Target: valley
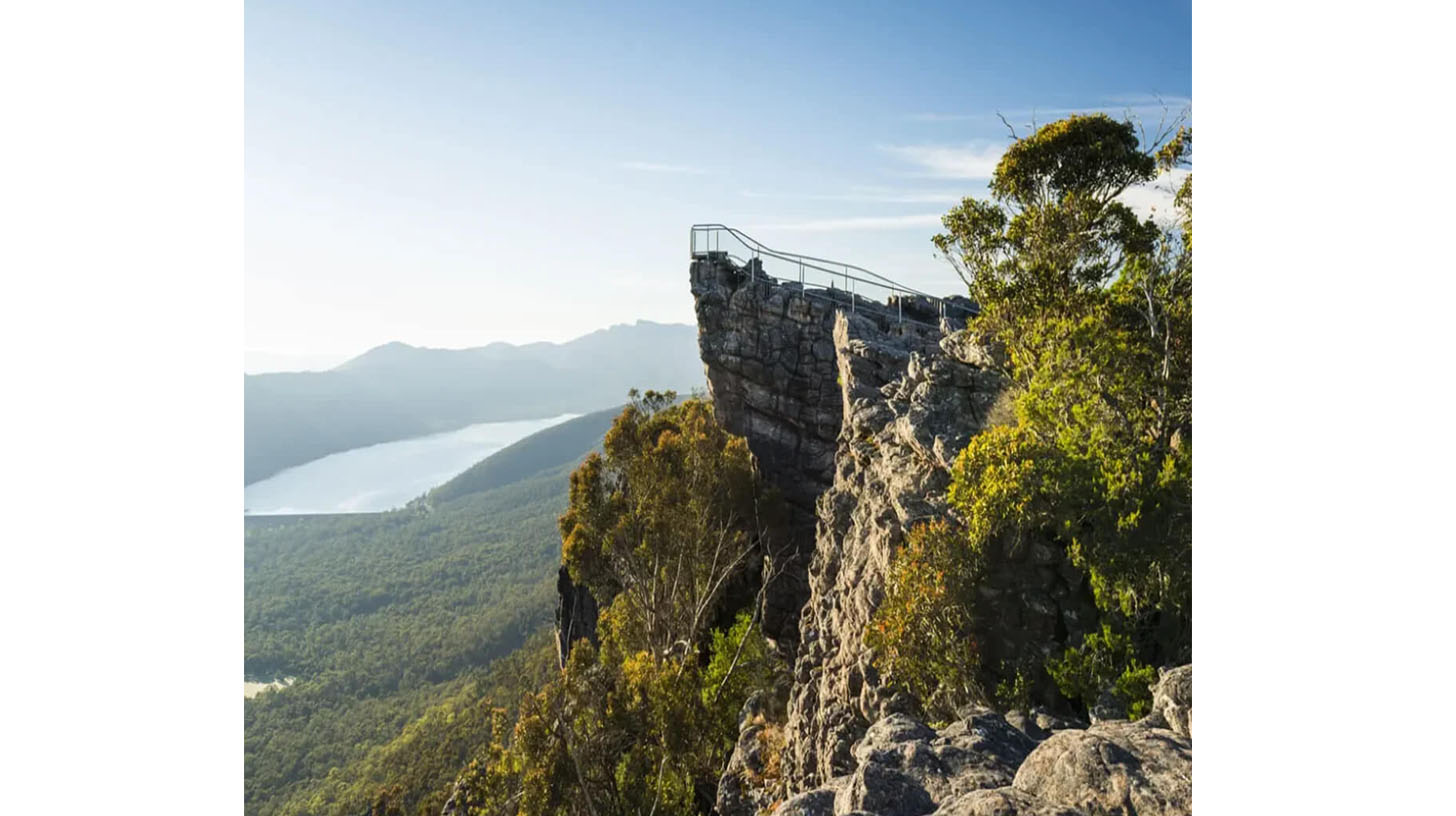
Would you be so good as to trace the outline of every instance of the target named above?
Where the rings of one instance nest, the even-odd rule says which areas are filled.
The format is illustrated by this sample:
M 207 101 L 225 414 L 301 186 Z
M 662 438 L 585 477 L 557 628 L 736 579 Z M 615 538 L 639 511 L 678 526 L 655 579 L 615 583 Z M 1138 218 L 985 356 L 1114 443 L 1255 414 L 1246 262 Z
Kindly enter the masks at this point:
M 401 509 L 382 512 L 244 516 L 245 676 L 294 681 L 274 691 L 245 683 L 245 813 L 255 816 L 366 811 L 376 782 L 409 777 L 412 789 L 428 790 L 451 782 L 473 747 L 486 739 L 492 706 L 511 706 L 556 663 L 549 632 L 560 546 L 555 521 L 567 504 L 568 473 L 600 440 L 619 409 L 612 408 L 561 421 L 503 447 Z

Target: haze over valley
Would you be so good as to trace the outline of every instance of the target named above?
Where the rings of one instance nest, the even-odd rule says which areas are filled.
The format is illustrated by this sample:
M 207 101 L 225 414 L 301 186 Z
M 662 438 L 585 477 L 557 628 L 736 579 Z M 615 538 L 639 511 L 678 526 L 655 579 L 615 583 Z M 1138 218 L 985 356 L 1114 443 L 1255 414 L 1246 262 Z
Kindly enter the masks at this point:
M 327 371 L 245 375 L 244 480 L 248 486 L 278 475 L 279 480 L 249 491 L 248 509 L 253 512 L 297 512 L 322 504 L 336 511 L 388 508 L 361 494 L 373 489 L 359 474 L 333 468 L 397 467 L 396 454 L 431 468 L 418 454 L 450 447 L 449 439 L 355 456 L 345 463 L 318 463 L 322 470 L 289 474 L 280 472 L 334 454 L 387 442 L 424 437 L 484 423 L 535 421 L 589 412 L 621 403 L 632 387 L 651 387 L 688 392 L 705 384 L 693 325 L 638 322 L 596 331 L 565 343 L 493 344 L 469 349 L 428 349 L 396 342 L 382 345 Z M 480 455 L 437 462 L 438 484 L 490 451 L 480 450 Z M 307 497 L 306 509 L 291 487 L 316 480 L 325 494 Z M 415 477 L 404 474 L 396 489 L 419 485 Z M 509 442 L 510 430 L 479 432 Z M 331 486 L 337 475 L 349 482 Z

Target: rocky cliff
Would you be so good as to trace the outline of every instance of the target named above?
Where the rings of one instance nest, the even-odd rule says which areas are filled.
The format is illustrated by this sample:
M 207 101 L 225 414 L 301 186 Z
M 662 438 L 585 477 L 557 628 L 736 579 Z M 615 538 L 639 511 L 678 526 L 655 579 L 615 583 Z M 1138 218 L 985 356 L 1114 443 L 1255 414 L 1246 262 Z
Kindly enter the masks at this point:
M 1179 812 L 1182 793 L 1158 780 L 1154 798 L 1168 807 L 1143 810 L 1149 801 L 1123 771 L 1108 770 L 1105 785 L 1128 796 L 1125 811 L 1046 792 L 1059 783 L 1036 781 L 1066 772 L 1065 761 L 1051 759 L 1044 774 L 1028 758 L 1045 751 L 1114 763 L 1157 749 L 1160 762 L 1179 769 L 1183 751 L 1191 763 L 1191 736 L 1170 743 L 1154 724 L 1102 723 L 1077 738 L 1045 738 L 1031 719 L 1011 737 L 1000 715 L 981 711 L 934 735 L 915 719 L 916 702 L 891 692 L 870 661 L 863 634 L 882 595 L 890 558 L 916 523 L 951 517 L 945 498 L 954 456 L 990 421 L 1003 384 L 988 355 L 925 301 L 885 304 L 766 278 L 754 263 L 739 267 L 721 255 L 695 258 L 689 275 L 697 309 L 700 348 L 716 412 L 729 431 L 745 436 L 766 477 L 781 490 L 793 510 L 793 531 L 775 562 L 777 576 L 765 596 L 764 629 L 795 666 L 785 714 L 775 723 L 746 713 L 739 745 L 719 790 L 719 812 L 748 816 L 792 795 L 779 814 L 868 812 L 912 816 L 949 808 L 957 813 L 1050 813 Z M 1035 546 L 996 555 L 982 593 L 997 622 L 981 649 L 991 665 L 1041 658 L 1079 638 L 1095 620 L 1089 588 L 1057 547 Z M 774 753 L 777 778 L 770 784 L 753 765 Z M 1054 705 L 1054 690 L 1037 687 L 1032 696 Z M 923 766 L 949 769 L 941 776 L 915 777 Z M 913 786 L 893 774 L 919 780 Z
M 782 492 L 791 510 L 791 532 L 774 566 L 777 577 L 766 594 L 764 629 L 791 656 L 800 642 L 800 613 L 811 594 L 811 562 L 820 548 L 815 530 L 824 523 L 823 497 L 843 484 L 847 418 L 884 401 L 878 390 L 904 374 L 912 354 L 930 355 L 943 335 L 938 308 L 923 299 L 908 299 L 891 307 L 839 290 L 805 290 L 800 284 L 767 278 L 754 260 L 741 267 L 716 254 L 694 260 L 690 276 L 699 325 L 699 345 L 716 414 L 727 429 L 746 438 L 766 478 Z M 968 299 L 951 299 L 963 315 L 972 309 Z M 994 383 L 981 383 L 991 388 L 982 397 L 994 399 Z M 913 491 L 924 485 L 905 485 Z

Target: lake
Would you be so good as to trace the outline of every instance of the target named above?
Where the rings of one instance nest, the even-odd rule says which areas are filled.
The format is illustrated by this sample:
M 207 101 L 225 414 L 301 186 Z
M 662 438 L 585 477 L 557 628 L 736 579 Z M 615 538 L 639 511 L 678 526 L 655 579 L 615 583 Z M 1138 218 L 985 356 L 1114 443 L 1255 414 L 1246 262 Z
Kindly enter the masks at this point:
M 367 446 L 329 455 L 288 469 L 245 487 L 244 512 L 250 515 L 375 512 L 397 508 L 450 479 L 496 451 L 531 434 L 579 415 L 564 414 L 544 419 L 480 423 L 454 431 Z
M 295 681 L 295 677 L 287 677 L 280 680 L 265 683 L 256 681 L 244 680 L 244 692 L 245 698 L 251 698 L 256 696 L 266 689 L 282 689 L 291 686 Z

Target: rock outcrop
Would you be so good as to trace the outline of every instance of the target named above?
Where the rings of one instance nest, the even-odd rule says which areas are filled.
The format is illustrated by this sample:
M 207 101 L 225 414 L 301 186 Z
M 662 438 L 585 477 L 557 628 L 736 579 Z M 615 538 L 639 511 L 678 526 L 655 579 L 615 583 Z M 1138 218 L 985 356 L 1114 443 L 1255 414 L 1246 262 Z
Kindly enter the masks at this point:
M 1191 813 L 1192 738 L 1173 732 L 1158 713 L 1136 722 L 1106 722 L 1083 728 L 1061 728 L 1053 732 L 1016 728 L 1007 716 L 977 708 L 939 732 L 900 712 L 875 722 L 852 748 L 853 769 L 791 798 L 772 812 L 778 816 L 928 816 L 1171 816 Z M 1163 674 L 1154 698 L 1180 699 L 1180 710 L 1191 719 L 1191 665 Z M 725 816 L 752 816 L 752 811 L 719 810 Z
M 765 594 L 764 629 L 794 662 L 794 683 L 787 712 L 785 772 L 791 793 L 812 788 L 854 766 L 850 748 L 874 721 L 913 704 L 887 693 L 863 643 L 865 629 L 882 596 L 890 560 L 912 525 L 953 516 L 944 500 L 954 458 L 987 423 L 1005 385 L 994 364 L 994 353 L 971 342 L 962 326 L 939 320 L 939 310 L 922 301 L 888 305 L 766 278 L 753 262 L 741 268 L 722 256 L 695 259 L 690 276 L 698 314 L 700 347 L 716 412 L 729 431 L 745 435 L 766 477 L 782 491 L 794 512 L 789 544 L 776 567 L 780 574 Z M 1059 548 L 1037 545 L 996 555 L 981 592 L 1001 624 L 982 646 L 988 662 L 1044 656 L 1084 633 L 1096 618 L 1087 586 Z M 974 307 L 963 298 L 950 300 L 961 315 Z
M 799 286 L 779 284 L 764 276 L 756 261 L 739 268 L 725 257 L 716 255 L 693 261 L 690 274 L 699 330 L 699 345 L 717 418 L 731 432 L 745 437 L 766 479 L 780 490 L 789 508 L 787 543 L 771 562 L 774 578 L 765 593 L 762 628 L 786 657 L 798 642 L 798 613 L 808 595 L 806 568 L 812 551 L 815 501 L 831 485 L 841 419 L 837 363 L 831 336 L 837 304 L 830 299 L 809 297 Z
M 789 544 L 774 566 L 777 577 L 766 593 L 763 629 L 790 656 L 800 641 L 799 615 L 810 594 L 809 563 L 817 549 L 815 530 L 822 514 L 821 498 L 836 485 L 845 440 L 846 416 L 860 409 L 855 399 L 883 402 L 876 390 L 903 374 L 912 352 L 939 355 L 937 344 L 943 334 L 938 308 L 923 299 L 907 299 L 891 307 L 840 291 L 808 290 L 796 283 L 768 279 L 754 260 L 741 267 L 717 253 L 693 260 L 690 277 L 699 326 L 699 344 L 716 413 L 727 429 L 746 438 L 766 478 L 781 491 L 790 508 Z M 951 298 L 959 313 L 968 314 L 973 307 L 965 298 Z M 926 444 L 933 444 L 934 431 L 914 430 Z
M 1152 715 L 1140 722 L 1110 721 L 1087 726 L 1049 708 L 1003 714 L 975 709 L 938 732 L 917 721 L 917 701 L 890 690 L 872 663 L 863 635 L 883 595 L 891 558 L 915 524 L 954 517 L 945 497 L 955 456 L 989 424 L 1006 383 L 996 371 L 995 352 L 978 346 L 925 303 L 880 304 L 766 278 L 755 262 L 741 267 L 714 253 L 694 259 L 691 271 L 701 351 L 716 412 L 729 431 L 745 436 L 766 478 L 784 494 L 792 513 L 788 546 L 776 558 L 763 609 L 763 630 L 792 662 L 794 675 L 780 734 L 769 721 L 747 721 L 718 789 L 719 816 L 785 816 L 1033 814 L 1182 813 L 1191 809 L 1191 667 L 1164 673 Z M 992 554 L 978 595 L 997 626 L 980 643 L 984 663 L 1041 662 L 1090 630 L 1097 618 L 1086 580 L 1059 547 L 1035 544 Z M 1033 702 L 1054 707 L 1061 697 L 1044 686 L 1031 689 Z
M 807 787 L 844 772 L 853 761 L 848 749 L 870 724 L 903 703 L 886 694 L 862 638 L 881 596 L 891 557 L 913 524 L 947 517 L 945 494 L 953 458 L 981 427 L 1002 387 L 1000 377 L 948 357 L 940 348 L 941 332 L 886 333 L 873 322 L 841 311 L 836 315 L 834 336 L 843 417 L 833 482 L 819 498 L 817 535 L 808 577 L 811 595 L 802 613 L 795 679 L 788 715 L 790 777 L 796 787 Z

